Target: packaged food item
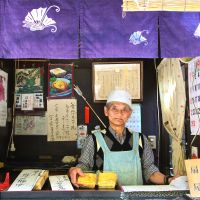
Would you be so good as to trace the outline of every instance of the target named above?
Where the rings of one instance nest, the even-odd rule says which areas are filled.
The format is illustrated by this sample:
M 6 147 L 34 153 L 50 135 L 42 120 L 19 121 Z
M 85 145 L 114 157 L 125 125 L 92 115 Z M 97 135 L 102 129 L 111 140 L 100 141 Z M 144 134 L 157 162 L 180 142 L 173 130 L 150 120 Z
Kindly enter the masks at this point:
M 98 180 L 97 184 L 99 188 L 106 188 L 104 189 L 109 188 L 107 189 L 111 188 L 115 188 L 115 187 L 117 183 L 117 174 L 114 172 L 99 172 L 98 175 Z
M 87 188 L 95 188 L 96 183 L 97 179 L 97 175 L 94 173 L 84 173 L 84 176 L 79 176 L 78 179 L 77 183 L 78 183 L 80 187 Z
M 49 171 L 48 170 L 44 170 L 41 174 L 40 177 L 36 183 L 33 189 L 34 190 L 41 190 L 46 181 L 49 176 Z
M 57 77 L 63 77 L 67 72 L 61 68 L 54 68 L 56 69 L 51 69 L 50 72 L 51 74 Z

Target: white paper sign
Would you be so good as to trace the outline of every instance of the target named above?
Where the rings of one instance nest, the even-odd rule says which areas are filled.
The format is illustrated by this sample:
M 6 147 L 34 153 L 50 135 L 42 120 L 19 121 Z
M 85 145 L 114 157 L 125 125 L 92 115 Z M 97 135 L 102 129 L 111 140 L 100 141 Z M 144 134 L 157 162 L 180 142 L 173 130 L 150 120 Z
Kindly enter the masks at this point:
M 158 191 L 162 192 L 163 191 L 183 191 L 186 189 L 184 188 L 185 189 L 174 187 L 176 186 L 168 185 L 136 185 L 138 186 L 135 185 L 131 186 L 122 186 L 123 191 L 126 192 L 154 192 Z
M 21 109 L 22 110 L 33 110 L 34 102 L 34 98 L 33 94 L 22 94 L 21 99 L 22 104 Z
M 190 118 L 190 123 L 191 135 L 200 135 L 200 128 L 199 130 L 200 124 L 199 118 L 200 112 L 200 72 L 200 57 L 198 57 L 189 62 L 188 67 L 188 80 L 189 96 L 189 100 Z
M 47 106 L 48 126 L 48 141 L 73 141 L 77 140 L 77 103 L 76 99 L 52 99 L 47 101 Z
M 21 103 L 22 105 L 21 99 L 22 97 L 21 96 L 23 95 L 19 94 L 15 94 L 15 108 L 20 109 L 21 109 Z
M 79 149 L 83 148 L 84 144 L 86 140 L 87 135 L 88 137 L 87 130 L 87 125 L 79 125 L 77 129 L 78 134 L 77 138 L 78 136 L 77 141 L 77 148 Z
M 73 191 L 74 189 L 70 181 L 68 176 L 66 175 L 58 175 L 56 176 L 49 176 L 49 178 L 52 190 L 55 191 L 61 191 L 65 190 L 69 191 Z
M 27 170 L 22 170 L 22 171 L 15 180 L 12 184 L 8 190 L 9 191 L 31 191 L 34 187 L 36 183 L 40 177 L 40 175 L 46 170 L 34 169 L 25 169 Z
M 15 123 L 15 135 L 47 135 L 47 120 L 46 116 L 22 116 L 18 115 L 20 116 L 16 116 Z
M 0 127 L 5 127 L 6 126 L 7 114 L 7 102 L 3 102 L 1 103 L 0 104 Z
M 43 95 L 43 93 L 34 93 L 34 108 L 44 108 Z
M 188 159 L 190 160 L 185 160 L 186 169 L 187 173 L 188 180 L 190 191 L 191 196 L 194 197 L 199 197 L 200 199 L 200 159 Z

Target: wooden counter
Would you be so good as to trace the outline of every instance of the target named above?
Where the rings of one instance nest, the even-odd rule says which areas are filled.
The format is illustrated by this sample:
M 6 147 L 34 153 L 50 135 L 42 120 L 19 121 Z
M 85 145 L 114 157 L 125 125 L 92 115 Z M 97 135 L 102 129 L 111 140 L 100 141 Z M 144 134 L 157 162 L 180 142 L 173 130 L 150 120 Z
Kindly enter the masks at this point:
M 185 195 L 189 192 L 187 191 L 175 191 L 165 192 L 161 191 L 153 192 L 123 192 L 123 191 L 120 187 L 116 187 L 116 188 L 112 190 L 100 189 L 102 190 L 94 189 L 76 189 L 73 191 L 52 191 L 51 188 L 50 183 L 48 178 L 47 180 L 41 191 L 31 191 L 23 192 L 4 191 L 0 192 L 0 199 L 11 200 L 17 199 L 20 200 L 25 199 L 29 199 L 34 200 L 32 199 L 59 200 L 67 200 L 71 199 L 76 200 L 85 200 L 108 199 L 112 200 L 119 199 L 123 200 L 136 199 L 174 199 L 179 200 L 190 199 Z M 19 171 L 17 172 L 13 172 L 13 171 L 10 173 L 11 177 L 11 183 L 12 183 L 19 173 Z M 55 172 L 54 170 L 53 174 L 65 174 L 65 172 L 61 171 Z

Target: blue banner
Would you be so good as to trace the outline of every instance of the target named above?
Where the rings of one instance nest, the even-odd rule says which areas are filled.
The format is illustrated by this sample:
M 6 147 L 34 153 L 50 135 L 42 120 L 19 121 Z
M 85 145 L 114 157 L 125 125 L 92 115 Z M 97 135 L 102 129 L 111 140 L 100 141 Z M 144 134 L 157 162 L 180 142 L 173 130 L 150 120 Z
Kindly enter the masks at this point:
M 168 57 L 192 57 L 199 56 L 200 38 L 200 12 L 126 12 L 126 16 L 122 18 L 122 0 L 117 0 L 113 1 L 109 0 L 102 0 L 98 1 L 90 0 L 36 0 L 32 1 L 26 0 L 19 0 L 15 1 L 9 0 L 0 0 L 0 58 L 36 58 L 59 59 L 96 58 L 147 58 Z M 160 32 L 160 54 L 158 54 L 158 27 Z
M 165 58 L 186 57 L 194 57 L 200 55 L 200 13 L 198 12 L 160 12 L 159 20 L 160 24 L 160 39 L 161 53 L 161 57 Z
M 3 0 L 3 14 L 1 14 L 1 18 L 3 18 L 3 22 L 1 31 L 3 38 L 2 44 L 3 48 L 3 58 L 33 58 L 66 59 L 78 58 L 78 39 L 79 17 L 79 0 L 33 0 L 35 1 L 19 0 L 15 1 L 9 0 Z
M 158 12 L 127 12 L 124 18 L 122 16 L 122 1 L 120 0 L 110 1 L 112 0 L 101 0 L 97 1 L 91 0 L 82 0 L 81 13 L 80 34 L 81 54 L 81 58 L 117 58 L 121 57 L 134 58 L 153 58 L 158 57 L 158 34 L 157 30 L 158 24 Z

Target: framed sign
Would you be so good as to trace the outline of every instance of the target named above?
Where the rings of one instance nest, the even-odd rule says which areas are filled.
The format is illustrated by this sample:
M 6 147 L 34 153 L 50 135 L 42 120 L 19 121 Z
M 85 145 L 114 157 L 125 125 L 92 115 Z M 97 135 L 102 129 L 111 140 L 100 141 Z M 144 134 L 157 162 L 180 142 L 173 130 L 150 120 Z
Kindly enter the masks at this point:
M 69 98 L 73 96 L 73 65 L 71 64 L 49 64 L 48 71 L 48 97 L 51 98 Z
M 141 61 L 134 61 L 133 62 L 129 62 L 107 63 L 103 62 L 99 63 L 93 63 L 92 73 L 93 79 L 93 94 L 94 102 L 99 102 L 106 101 L 108 95 L 112 90 L 117 89 L 123 89 L 128 91 L 132 97 L 133 102 L 138 102 L 143 100 L 143 62 Z

